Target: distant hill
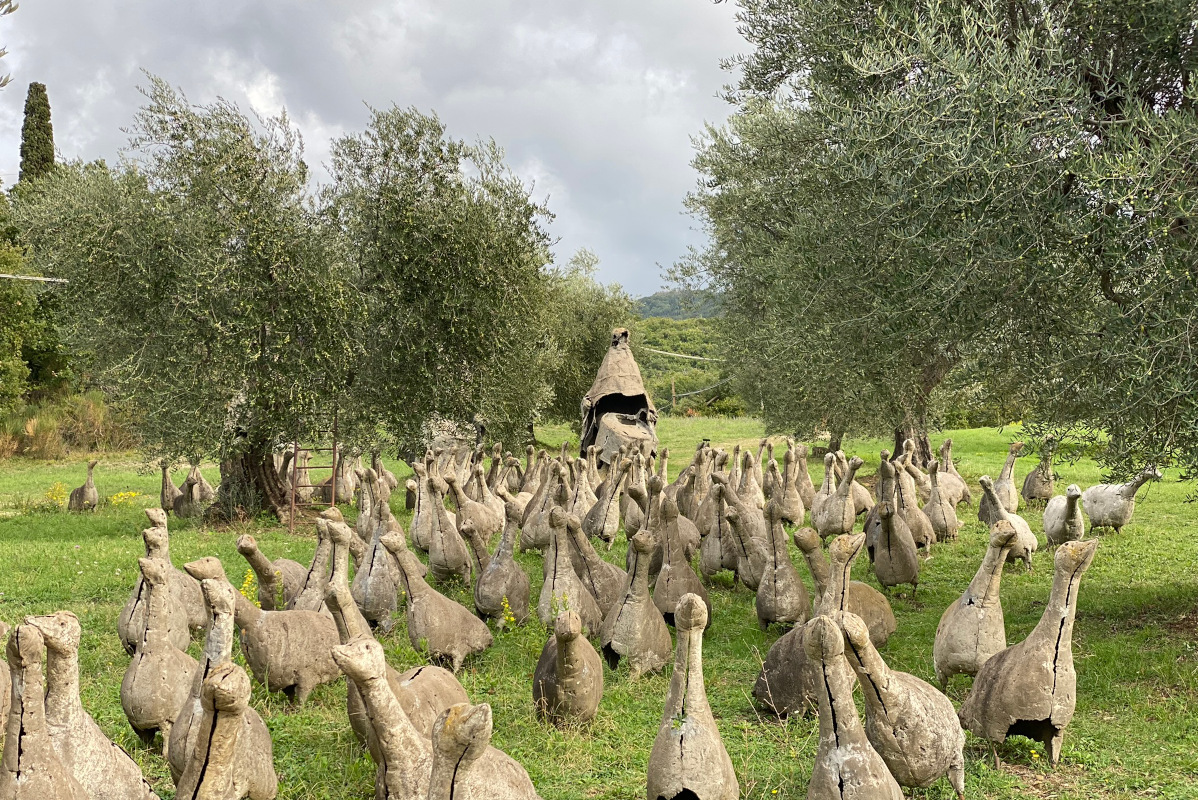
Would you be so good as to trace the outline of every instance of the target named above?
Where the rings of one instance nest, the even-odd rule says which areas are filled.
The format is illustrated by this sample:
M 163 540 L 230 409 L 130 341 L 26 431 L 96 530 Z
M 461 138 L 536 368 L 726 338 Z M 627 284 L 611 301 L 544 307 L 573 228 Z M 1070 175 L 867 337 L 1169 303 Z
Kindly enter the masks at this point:
M 681 289 L 661 290 L 648 296 L 637 299 L 635 305 L 638 314 L 645 318 L 662 317 L 677 320 L 714 317 L 720 314 L 720 303 L 718 297 L 709 293 Z

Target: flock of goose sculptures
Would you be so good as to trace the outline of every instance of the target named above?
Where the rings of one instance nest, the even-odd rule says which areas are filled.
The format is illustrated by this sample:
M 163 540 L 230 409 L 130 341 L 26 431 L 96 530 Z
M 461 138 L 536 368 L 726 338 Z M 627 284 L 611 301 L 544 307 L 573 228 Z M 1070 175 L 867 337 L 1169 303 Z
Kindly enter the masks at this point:
M 703 579 L 727 569 L 756 595 L 758 622 L 791 627 L 770 649 L 753 693 L 778 715 L 817 710 L 820 735 L 808 798 L 902 798 L 902 787 L 926 787 L 943 777 L 964 797 L 964 728 L 994 744 L 1016 734 L 1041 741 L 1055 765 L 1076 701 L 1071 639 L 1080 579 L 1094 557 L 1098 540 L 1084 540 L 1083 509 L 1094 527 L 1120 528 L 1131 520 L 1137 488 L 1160 473 L 1150 469 L 1125 485 L 1100 485 L 1054 497 L 1050 452 L 1023 482 L 1023 499 L 1047 502 L 1043 520 L 1048 544 L 1056 547 L 1052 590 L 1039 624 L 1024 641 L 1007 647 L 999 589 L 1004 561 L 1030 561 L 1038 542 L 1021 516 L 1012 471 L 1021 444 L 1014 444 L 997 481 L 983 476 L 979 517 L 990 526 L 989 547 L 973 581 L 942 616 L 934 642 L 935 672 L 941 688 L 954 673 L 975 676 L 959 713 L 941 690 L 912 675 L 888 668 L 878 650 L 897 627 L 886 595 L 849 577 L 854 559 L 865 549 L 881 586 L 918 585 L 921 550 L 957 537 L 956 509 L 972 492 L 954 468 L 948 439 L 926 473 L 913 464 L 911 442 L 897 459 L 882 451 L 876 500 L 855 479 L 862 460 L 829 452 L 818 492 L 806 471 L 806 447 L 789 441 L 781 468 L 764 439 L 757 455 L 699 447 L 691 464 L 667 486 L 665 449 L 658 458 L 623 451 L 614 467 L 599 464 L 593 447 L 586 458 L 529 453 L 525 465 L 495 448 L 488 471 L 481 447 L 428 452 L 405 487 L 415 497 L 410 546 L 428 554 L 428 567 L 415 556 L 388 503 L 397 480 L 376 458 L 372 469 L 336 472 L 356 493 L 359 513 L 353 528 L 331 507 L 316 520 L 318 541 L 311 565 L 266 557 L 249 534 L 236 543 L 258 578 L 257 605 L 233 588 L 219 559 L 208 556 L 175 569 L 170 559 L 166 510 L 149 508 L 139 580 L 119 617 L 118 635 L 131 657 L 119 694 L 130 725 L 150 747 L 158 734 L 179 797 L 188 800 L 271 800 L 278 790 L 269 732 L 250 703 L 250 678 L 231 658 L 236 631 L 253 679 L 302 705 L 314 687 L 346 675 L 348 723 L 378 765 L 375 796 L 381 800 L 523 800 L 538 796 L 523 766 L 490 744 L 493 723 L 489 704 L 473 705 L 455 675 L 465 659 L 492 644 L 486 620 L 519 625 L 534 614 L 552 631 L 534 671 L 533 694 L 537 715 L 556 724 L 578 724 L 594 718 L 604 689 L 601 656 L 612 667 L 627 659 L 632 680 L 675 660 L 664 710 L 648 764 L 648 800 L 738 798 L 739 785 L 705 695 L 701 641 L 712 616 Z M 28 618 L 6 640 L 12 695 L 0 707 L 7 720 L 0 780 L 0 800 L 148 800 L 156 796 L 133 760 L 106 737 L 79 701 L 79 619 L 62 611 Z M 373 632 L 387 633 L 401 605 L 413 648 L 450 667 L 420 666 L 401 673 L 390 666 Z M 516 549 L 544 551 L 544 585 L 534 607 L 528 576 L 512 557 Z M 791 534 L 815 581 L 814 603 L 791 561 L 784 524 L 801 525 L 809 508 L 811 524 Z M 473 585 L 474 612 L 437 591 L 425 578 L 466 581 Z M 622 524 L 630 542 L 625 570 L 603 559 L 592 542 L 609 548 Z M 177 510 L 180 496 L 164 470 L 162 505 Z M 71 495 L 95 506 L 92 462 L 86 484 Z M 185 652 L 193 632 L 205 636 L 199 661 Z M 866 699 L 864 724 L 852 700 L 856 681 Z M 193 469 L 187 492 L 202 484 Z M 864 533 L 851 532 L 864 514 Z

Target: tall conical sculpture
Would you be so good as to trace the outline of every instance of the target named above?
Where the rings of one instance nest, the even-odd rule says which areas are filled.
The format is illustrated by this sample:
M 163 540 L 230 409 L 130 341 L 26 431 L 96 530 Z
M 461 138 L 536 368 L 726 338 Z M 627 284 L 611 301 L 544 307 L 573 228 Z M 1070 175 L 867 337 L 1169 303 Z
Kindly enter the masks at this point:
M 582 424 L 580 455 L 585 457 L 589 446 L 594 445 L 598 448 L 598 459 L 604 463 L 613 463 L 622 444 L 630 450 L 641 448 L 647 453 L 655 453 L 658 442 L 655 431 L 657 416 L 656 409 L 644 386 L 640 371 L 629 345 L 629 330 L 617 327 L 612 333 L 611 345 L 602 362 L 591 387 L 581 402 Z

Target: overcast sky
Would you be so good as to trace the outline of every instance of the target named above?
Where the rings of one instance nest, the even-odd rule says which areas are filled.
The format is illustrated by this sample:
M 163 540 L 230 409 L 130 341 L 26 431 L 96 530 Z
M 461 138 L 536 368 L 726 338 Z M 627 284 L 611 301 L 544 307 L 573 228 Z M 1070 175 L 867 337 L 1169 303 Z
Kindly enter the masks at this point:
M 661 271 L 702 238 L 681 203 L 695 183 L 691 139 L 706 123 L 723 121 L 729 108 L 716 95 L 729 76 L 718 68 L 719 60 L 742 50 L 730 3 L 714 4 L 709 0 L 609 0 L 583 3 L 558 0 L 279 0 L 196 2 L 167 0 L 23 0 L 15 13 L 0 19 L 0 42 L 10 50 L 0 66 L 13 80 L 0 94 L 0 177 L 7 186 L 17 179 L 23 102 L 31 80 L 47 84 L 59 157 L 113 160 L 127 137 L 122 133 L 142 99 L 137 90 L 147 70 L 182 88 L 194 103 L 220 96 L 268 114 L 285 107 L 304 134 L 307 157 L 317 179 L 324 180 L 330 138 L 365 127 L 368 104 L 382 108 L 395 104 L 436 111 L 456 138 L 492 137 L 506 150 L 508 161 L 557 215 L 551 227 L 559 263 L 581 246 L 598 254 L 602 279 L 621 282 L 634 295 L 651 293 L 661 285 Z

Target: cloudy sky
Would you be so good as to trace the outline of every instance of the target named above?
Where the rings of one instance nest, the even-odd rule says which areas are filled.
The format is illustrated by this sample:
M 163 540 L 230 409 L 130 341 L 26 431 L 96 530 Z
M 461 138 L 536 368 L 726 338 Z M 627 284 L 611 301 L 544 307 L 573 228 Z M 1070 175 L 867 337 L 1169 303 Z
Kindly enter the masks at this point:
M 232 0 L 209 2 L 158 0 L 23 0 L 17 12 L 0 20 L 0 42 L 10 50 L 0 67 L 13 81 L 0 95 L 0 177 L 7 186 L 17 179 L 23 101 L 29 81 L 46 83 L 61 158 L 114 158 L 126 139 L 122 131 L 142 99 L 137 90 L 145 69 L 182 88 L 191 100 L 201 103 L 219 95 L 268 114 L 285 107 L 304 133 L 308 159 L 317 179 L 323 179 L 329 139 L 365 127 L 368 104 L 379 108 L 395 104 L 435 110 L 456 138 L 492 137 L 506 150 L 509 162 L 551 206 L 559 262 L 582 246 L 597 252 L 603 280 L 620 282 L 635 295 L 653 292 L 662 283 L 661 271 L 702 238 L 681 202 L 694 183 L 691 139 L 706 123 L 723 121 L 729 108 L 716 96 L 728 77 L 717 62 L 743 49 L 735 28 L 733 4 L 698 0 L 611 0 L 596 2 L 540 0 Z

